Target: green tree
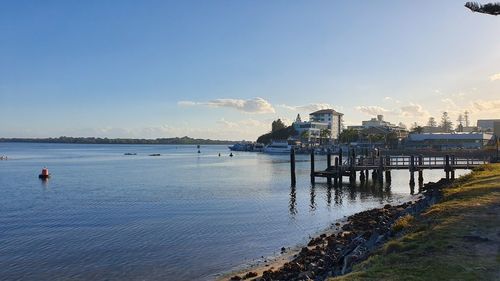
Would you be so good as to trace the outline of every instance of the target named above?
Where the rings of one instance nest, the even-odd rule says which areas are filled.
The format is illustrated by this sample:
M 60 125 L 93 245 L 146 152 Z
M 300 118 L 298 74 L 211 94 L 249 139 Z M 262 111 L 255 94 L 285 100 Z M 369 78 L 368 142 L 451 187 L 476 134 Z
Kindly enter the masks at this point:
M 399 141 L 398 134 L 397 136 L 396 132 L 389 132 L 385 137 L 385 144 L 391 148 L 397 148 Z M 423 127 L 417 126 L 421 128 Z
M 321 130 L 320 131 L 320 143 L 323 144 L 325 139 L 329 139 L 331 135 L 331 131 L 328 129 L 323 129 Z
M 467 111 L 465 111 L 463 117 L 465 124 L 466 127 L 469 127 L 470 125 L 469 112 Z
M 310 136 L 310 134 L 308 130 L 304 130 L 301 134 L 300 136 L 303 142 L 306 141 L 308 141 Z
M 272 122 L 272 129 L 271 131 L 273 132 L 286 128 L 286 126 L 281 119 L 278 119 Z
M 453 124 L 450 119 L 447 112 L 446 111 L 442 113 L 441 121 L 440 125 L 443 131 L 446 132 L 450 132 L 452 129 Z
M 414 127 L 413 126 L 411 131 L 412 133 L 416 133 L 418 134 L 423 133 L 424 129 L 422 126 L 418 126 L 418 125 Z
M 359 137 L 359 135 L 358 131 L 351 128 L 350 129 L 344 130 L 340 133 L 339 138 L 340 142 L 343 143 L 348 143 L 358 141 Z
M 427 123 L 427 126 L 432 127 L 437 127 L 437 123 L 434 117 L 429 117 L 429 119 Z

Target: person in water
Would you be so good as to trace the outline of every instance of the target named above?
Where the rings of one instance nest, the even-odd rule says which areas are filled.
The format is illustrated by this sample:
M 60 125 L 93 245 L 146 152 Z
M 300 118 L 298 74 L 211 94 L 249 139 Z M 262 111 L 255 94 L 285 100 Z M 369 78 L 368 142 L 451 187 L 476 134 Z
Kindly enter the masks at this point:
M 233 157 L 232 151 L 229 156 L 232 157 Z

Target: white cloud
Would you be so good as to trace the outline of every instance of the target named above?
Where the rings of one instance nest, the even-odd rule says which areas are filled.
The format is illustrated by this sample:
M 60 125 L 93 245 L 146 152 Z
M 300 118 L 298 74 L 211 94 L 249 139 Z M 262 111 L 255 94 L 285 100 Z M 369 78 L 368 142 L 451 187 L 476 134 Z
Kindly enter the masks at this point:
M 309 103 L 311 104 L 295 106 L 282 104 L 277 106 L 291 111 L 306 112 L 312 112 L 323 109 L 333 109 L 334 107 L 333 105 L 326 103 Z
M 180 101 L 178 103 L 179 106 L 192 106 L 199 105 L 213 107 L 224 107 L 231 108 L 247 113 L 265 114 L 266 113 L 275 113 L 275 110 L 271 103 L 264 99 L 257 96 L 256 98 L 244 100 L 242 99 L 217 99 L 206 102 Z
M 358 106 L 354 108 L 363 113 L 368 115 L 373 116 L 381 114 L 388 114 L 392 113 L 391 111 L 379 106 Z
M 197 103 L 192 101 L 179 101 L 177 104 L 180 106 L 192 106 L 197 105 Z
M 424 110 L 422 106 L 418 104 L 411 103 L 408 105 L 400 107 L 400 112 L 401 116 L 409 118 L 426 118 L 430 115 L 428 111 Z
M 500 73 L 495 73 L 497 74 L 494 74 L 489 77 L 491 81 L 493 81 L 500 80 Z
M 422 105 L 414 103 L 409 103 L 409 104 L 396 107 L 391 109 L 387 109 L 383 107 L 374 105 L 368 106 L 357 106 L 355 109 L 362 113 L 363 113 L 372 117 L 379 115 L 391 116 L 393 120 L 388 120 L 392 122 L 398 123 L 402 121 L 409 122 L 413 122 L 417 121 L 421 122 L 427 118 L 430 114 Z
M 483 112 L 500 113 L 500 100 L 487 100 L 489 101 L 481 100 L 477 100 L 472 102 L 472 106 L 475 110 Z

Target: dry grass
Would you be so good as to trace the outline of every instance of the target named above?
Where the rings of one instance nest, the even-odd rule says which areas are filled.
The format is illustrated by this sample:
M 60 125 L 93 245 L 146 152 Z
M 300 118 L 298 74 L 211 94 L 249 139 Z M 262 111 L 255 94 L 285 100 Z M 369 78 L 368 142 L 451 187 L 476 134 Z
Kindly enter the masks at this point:
M 411 215 L 408 214 L 396 220 L 392 227 L 392 230 L 395 232 L 399 232 L 405 229 L 409 228 L 412 223 L 414 219 L 415 218 Z

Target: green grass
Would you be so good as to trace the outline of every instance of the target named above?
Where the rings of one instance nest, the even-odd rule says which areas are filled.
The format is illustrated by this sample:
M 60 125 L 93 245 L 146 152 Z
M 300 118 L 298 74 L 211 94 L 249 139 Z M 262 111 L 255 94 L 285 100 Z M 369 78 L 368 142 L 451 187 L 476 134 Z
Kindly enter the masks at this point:
M 344 276 L 329 279 L 330 281 L 339 280 L 345 281 L 350 280 L 500 280 L 500 164 L 491 164 L 480 168 L 470 174 L 459 179 L 454 186 L 444 191 L 444 199 L 417 218 L 410 217 L 403 217 L 392 227 L 398 230 L 404 229 L 406 233 L 403 237 L 390 241 L 366 261 L 355 266 L 352 273 Z

